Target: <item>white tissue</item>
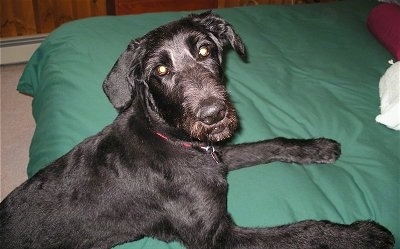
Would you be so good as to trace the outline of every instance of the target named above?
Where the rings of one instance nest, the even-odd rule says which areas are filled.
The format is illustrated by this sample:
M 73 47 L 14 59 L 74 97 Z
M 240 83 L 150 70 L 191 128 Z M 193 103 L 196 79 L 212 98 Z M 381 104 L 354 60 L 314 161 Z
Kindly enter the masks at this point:
M 387 126 L 388 127 L 396 130 L 400 130 L 400 60 L 388 68 L 384 75 L 381 78 L 379 84 L 379 93 L 381 101 L 380 109 L 382 113 L 376 117 L 376 121 Z

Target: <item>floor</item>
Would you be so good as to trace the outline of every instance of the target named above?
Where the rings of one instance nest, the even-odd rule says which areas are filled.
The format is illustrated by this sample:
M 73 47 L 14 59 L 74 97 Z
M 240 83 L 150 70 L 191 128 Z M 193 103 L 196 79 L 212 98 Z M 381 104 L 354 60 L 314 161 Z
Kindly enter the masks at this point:
M 0 86 L 1 98 L 1 132 L 0 139 L 1 143 L 0 186 L 0 200 L 4 199 L 7 194 L 23 182 L 27 178 L 26 169 L 29 157 L 29 146 L 34 130 L 35 124 L 31 114 L 31 105 L 32 97 L 19 93 L 16 89 L 17 84 L 25 65 L 20 63 L 19 65 L 15 65 L 1 66 L 0 70 L 1 78 Z

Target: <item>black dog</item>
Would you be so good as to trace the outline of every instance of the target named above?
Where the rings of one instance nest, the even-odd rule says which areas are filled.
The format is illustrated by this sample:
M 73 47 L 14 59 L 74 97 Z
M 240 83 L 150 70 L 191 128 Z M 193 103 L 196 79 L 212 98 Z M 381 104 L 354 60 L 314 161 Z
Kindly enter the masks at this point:
M 120 113 L 112 124 L 96 135 L 87 139 L 16 189 L 0 204 L 0 248 L 5 249 L 34 248 L 109 248 L 115 245 L 149 236 L 165 241 L 178 240 L 188 249 L 263 248 L 340 248 L 344 249 L 393 248 L 394 238 L 387 229 L 373 222 L 363 221 L 346 226 L 323 221 L 306 221 L 279 227 L 254 229 L 238 227 L 227 212 L 227 185 L 226 176 L 228 171 L 257 164 L 278 161 L 301 163 L 329 163 L 335 161 L 340 153 L 340 145 L 334 141 L 325 138 L 305 140 L 278 138 L 255 143 L 222 146 L 219 142 L 232 136 L 238 122 L 223 83 L 222 58 L 223 46 L 230 44 L 240 55 L 245 56 L 245 50 L 241 40 L 229 24 L 214 14 L 209 12 L 198 15 L 193 15 L 161 27 L 132 42 L 118 60 L 104 82 L 104 89 L 111 102 Z

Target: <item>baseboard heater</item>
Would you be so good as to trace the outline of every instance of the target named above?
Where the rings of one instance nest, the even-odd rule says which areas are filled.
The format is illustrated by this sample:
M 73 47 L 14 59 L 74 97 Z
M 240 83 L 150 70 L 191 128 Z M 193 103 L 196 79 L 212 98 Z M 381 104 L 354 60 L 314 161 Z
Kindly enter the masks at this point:
M 41 35 L 25 36 L 8 38 L 4 38 L 0 39 L 0 53 L 1 59 L 0 64 L 2 65 L 22 63 L 27 62 L 30 58 L 35 50 L 39 47 L 41 43 L 47 36 L 47 34 L 39 34 Z

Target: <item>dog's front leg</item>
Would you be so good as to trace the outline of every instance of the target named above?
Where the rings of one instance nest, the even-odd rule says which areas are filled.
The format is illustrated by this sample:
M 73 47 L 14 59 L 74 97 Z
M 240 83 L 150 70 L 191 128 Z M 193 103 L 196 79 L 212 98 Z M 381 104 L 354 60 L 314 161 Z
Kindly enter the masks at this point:
M 217 150 L 222 161 L 228 166 L 229 170 L 233 170 L 254 165 L 276 161 L 304 164 L 317 163 L 333 163 L 340 155 L 340 144 L 333 140 L 324 138 L 310 139 L 298 139 L 276 138 L 274 139 L 261 141 L 253 143 L 246 143 L 242 144 L 217 147 Z
M 359 221 L 349 225 L 345 225 L 333 223 L 326 221 L 317 221 L 309 220 L 288 225 L 269 228 L 247 228 L 235 227 L 232 232 L 232 235 L 228 241 L 228 245 L 222 248 L 237 249 L 299 249 L 316 249 L 320 248 L 331 249 L 389 249 L 393 248 L 394 242 L 394 238 L 390 231 L 384 227 L 372 221 Z

